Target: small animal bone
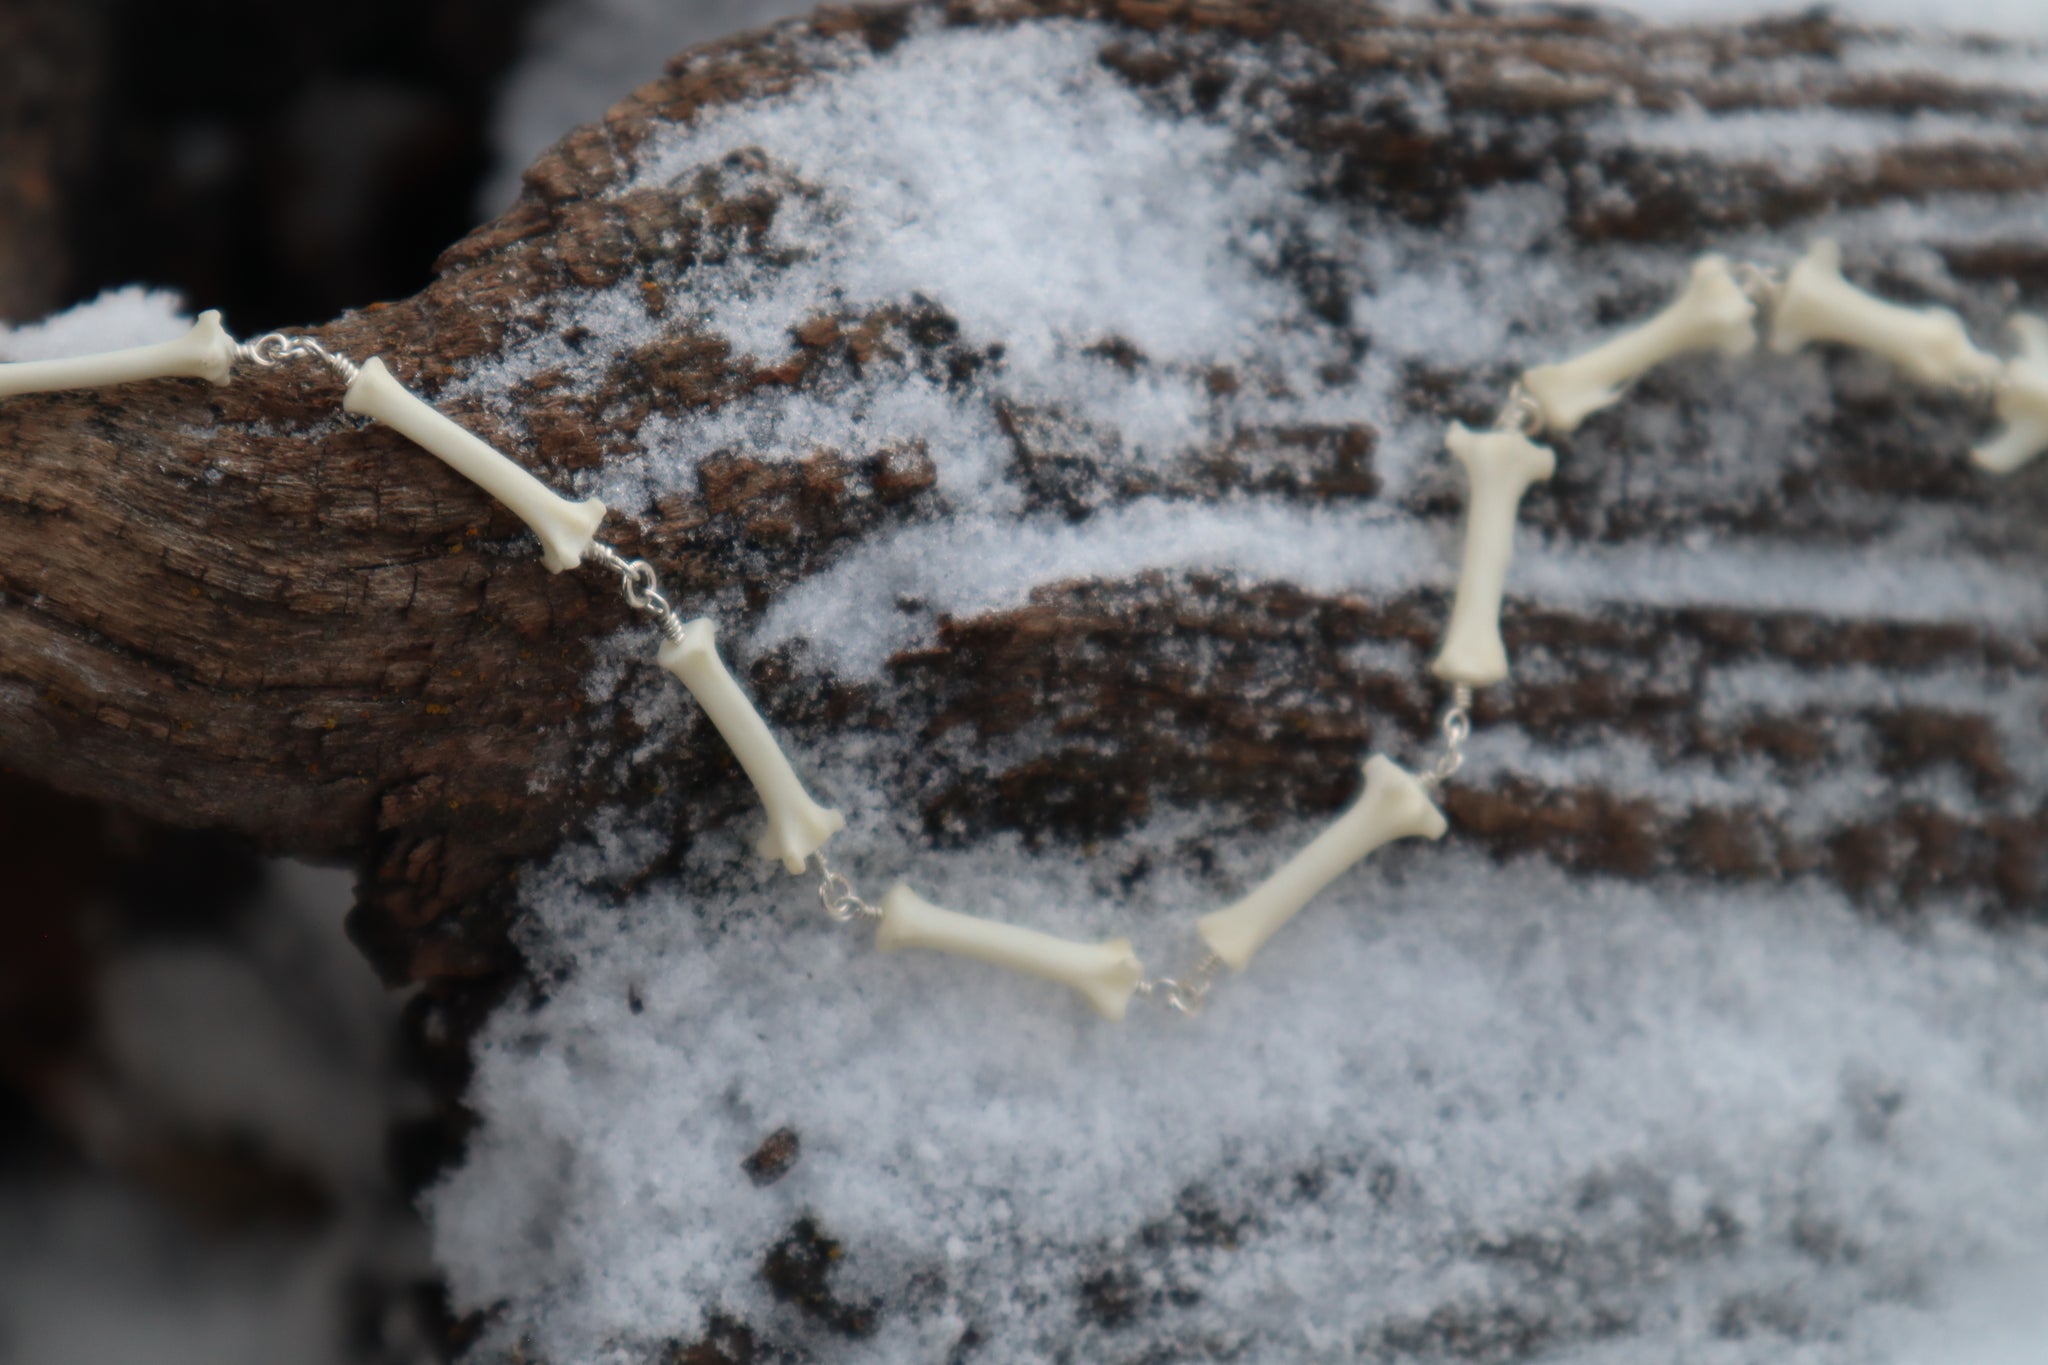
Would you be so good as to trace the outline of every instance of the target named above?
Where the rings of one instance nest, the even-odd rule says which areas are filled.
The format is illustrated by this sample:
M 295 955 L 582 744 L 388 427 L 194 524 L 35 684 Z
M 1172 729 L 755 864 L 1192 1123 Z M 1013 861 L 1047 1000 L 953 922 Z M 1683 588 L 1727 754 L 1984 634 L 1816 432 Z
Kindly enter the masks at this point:
M 1081 994 L 1098 1015 L 1111 1020 L 1124 1019 L 1131 996 L 1143 977 L 1143 968 L 1126 938 L 1091 944 L 1075 942 L 1038 931 L 958 913 L 929 904 L 899 882 L 885 894 L 875 940 L 878 949 L 926 948 L 983 961 L 1069 986 Z
M 218 386 L 229 382 L 237 345 L 222 327 L 218 310 L 202 312 L 187 335 L 172 341 L 80 357 L 0 364 L 0 399 L 28 393 L 105 386 L 161 377 L 203 378 Z
M 1499 624 L 1506 572 L 1512 555 L 1517 509 L 1524 493 L 1531 483 L 1549 478 L 1555 472 L 1555 452 L 1511 430 L 1475 432 L 1454 421 L 1444 443 L 1467 472 L 1468 491 L 1463 559 L 1453 607 L 1440 651 L 1431 668 L 1438 678 L 1477 687 L 1500 682 L 1509 670 Z
M 2006 426 L 1997 438 L 1971 452 L 1974 462 L 1991 473 L 2010 473 L 2048 449 L 2048 322 L 2037 316 L 2019 314 L 2009 324 L 2019 343 L 2020 353 L 2007 363 L 1996 397 L 1996 411 Z
M 1755 305 L 1737 282 L 1724 256 L 1709 254 L 1694 262 L 1688 284 L 1671 304 L 1648 321 L 1565 363 L 1532 368 L 1524 373 L 1520 382 L 1541 408 L 1545 426 L 1553 432 L 1570 433 L 1591 413 L 1615 402 L 1635 379 L 1672 357 L 1692 351 L 1715 350 L 1730 356 L 1745 354 L 1756 345 Z
M 811 855 L 845 824 L 839 811 L 823 807 L 810 797 L 761 716 L 732 677 L 717 651 L 715 625 L 706 617 L 685 626 L 680 639 L 665 641 L 658 654 L 659 664 L 677 677 L 691 692 L 720 733 L 752 783 L 769 817 L 768 826 L 755 845 L 758 856 L 781 860 L 791 874 L 802 874 Z
M 344 394 L 343 409 L 372 418 L 397 430 L 495 497 L 535 531 L 542 545 L 544 566 L 557 573 L 576 567 L 591 544 L 607 508 L 596 498 L 573 504 L 552 491 L 529 472 L 404 388 L 389 372 L 379 357 L 365 361 Z
M 1348 811 L 1251 893 L 1229 907 L 1203 916 L 1197 923 L 1198 933 L 1219 959 L 1241 971 L 1270 937 L 1340 873 L 1384 844 L 1403 837 L 1440 838 L 1448 825 L 1418 780 L 1385 756 L 1375 755 L 1364 765 L 1365 790 Z
M 1840 275 L 1840 246 L 1830 239 L 1813 241 L 1805 257 L 1793 268 L 1774 304 L 1769 346 L 1774 351 L 1786 355 L 1813 341 L 1832 341 L 1859 347 L 1887 357 L 1913 380 L 1936 386 L 1959 387 L 1992 382 L 2002 368 L 1997 358 L 1974 347 L 1958 315 L 1943 308 L 1914 309 L 1890 303 L 1856 289 Z

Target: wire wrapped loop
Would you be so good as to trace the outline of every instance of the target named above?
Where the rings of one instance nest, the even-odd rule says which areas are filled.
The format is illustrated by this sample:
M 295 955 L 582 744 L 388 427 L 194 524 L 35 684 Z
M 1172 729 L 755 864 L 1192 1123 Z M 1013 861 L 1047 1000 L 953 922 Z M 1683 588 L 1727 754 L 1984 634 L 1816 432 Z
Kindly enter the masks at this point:
M 1472 732 L 1471 708 L 1474 690 L 1468 685 L 1460 684 L 1453 689 L 1451 700 L 1442 716 L 1439 727 L 1443 745 L 1442 750 L 1421 778 L 1425 786 L 1435 790 L 1460 770 L 1465 760 L 1465 748 Z
M 862 918 L 880 918 L 881 911 L 858 895 L 849 880 L 830 866 L 823 853 L 812 854 L 812 861 L 821 878 L 816 892 L 823 912 L 835 923 L 849 923 Z
M 652 565 L 641 559 L 627 560 L 613 547 L 602 542 L 593 542 L 586 554 L 590 561 L 620 576 L 621 595 L 633 609 L 652 618 L 666 638 L 676 641 L 682 637 L 684 624 L 670 602 L 660 590 L 658 576 Z
M 290 360 L 312 359 L 324 364 L 340 377 L 345 384 L 353 384 L 360 373 L 360 367 L 348 358 L 329 350 L 313 338 L 272 332 L 236 347 L 238 356 L 262 368 L 274 368 Z
M 1213 953 L 1205 955 L 1185 977 L 1166 977 L 1140 982 L 1137 988 L 1138 993 L 1156 1000 L 1185 1017 L 1194 1018 L 1204 1013 L 1217 976 L 1225 964 Z

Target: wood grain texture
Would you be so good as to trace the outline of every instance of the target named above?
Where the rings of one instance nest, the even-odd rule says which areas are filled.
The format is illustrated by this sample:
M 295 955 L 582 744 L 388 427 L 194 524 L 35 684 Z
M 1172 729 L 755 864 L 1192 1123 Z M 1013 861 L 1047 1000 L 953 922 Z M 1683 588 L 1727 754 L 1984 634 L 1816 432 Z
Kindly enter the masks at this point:
M 591 722 L 580 701 L 592 636 L 624 627 L 628 614 L 599 576 L 544 574 L 508 515 L 395 435 L 338 416 L 339 387 L 320 373 L 255 374 L 222 391 L 174 381 L 0 405 L 0 763 L 26 777 L 167 821 L 241 831 L 278 850 L 363 863 L 359 936 L 393 980 L 459 979 L 505 968 L 510 875 L 613 797 L 608 762 L 637 738 L 625 721 Z M 1197 116 L 1232 74 L 1216 52 L 1305 40 L 1329 62 L 1273 74 L 1275 153 L 1307 157 L 1318 192 L 1354 211 L 1423 226 L 1453 219 L 1474 192 L 1526 182 L 1565 187 L 1566 250 L 1622 242 L 1698 247 L 1758 226 L 1796 237 L 1808 216 L 1857 205 L 1935 206 L 2048 191 L 2048 97 L 1936 74 L 1901 75 L 1839 60 L 1852 32 L 1820 17 L 1737 29 L 1656 30 L 1573 14 L 1412 19 L 1297 4 L 1010 1 L 925 6 L 959 25 L 1095 17 L 1130 35 L 1101 54 L 1135 89 Z M 833 725 L 999 733 L 1055 717 L 1051 744 L 998 772 L 966 771 L 932 747 L 903 781 L 935 830 L 1083 840 L 1173 801 L 1322 811 L 1346 799 L 1346 760 L 1386 734 L 1420 743 L 1436 700 L 1419 679 L 1358 662 L 1359 641 L 1432 642 L 1444 604 L 1433 592 L 1382 602 L 1156 575 L 1042 588 L 1027 607 L 951 622 L 875 687 L 847 687 L 788 652 L 754 661 L 750 685 L 795 742 Z M 941 311 L 906 306 L 806 323 L 794 358 L 761 365 L 686 321 L 693 274 L 742 255 L 763 266 L 777 192 L 705 176 L 694 194 L 620 192 L 659 127 L 812 79 L 794 31 L 739 39 L 673 67 L 538 160 L 514 209 L 448 249 L 428 290 L 308 329 L 343 354 L 390 357 L 407 383 L 557 484 L 627 450 L 639 425 L 892 356 L 945 372 L 982 364 Z M 2044 642 L 2026 631 L 1677 608 L 1662 612 L 1511 611 L 1510 654 L 1570 661 L 1516 686 L 1513 718 L 1540 739 L 1635 739 L 1656 755 L 1809 768 L 1872 736 L 1898 771 L 1952 765 L 1981 800 L 1971 818 L 1908 805 L 1817 832 L 1750 808 L 1652 809 L 1627 796 L 1522 778 L 1449 796 L 1453 825 L 1494 847 L 1618 877 L 1826 875 L 1878 908 L 1909 908 L 1922 886 L 1975 889 L 1987 914 L 2039 915 L 2048 815 L 2013 808 L 2012 758 L 1978 719 L 1905 704 L 1716 725 L 1704 712 L 1696 671 L 1716 660 L 1888 670 L 1948 661 L 2032 674 Z M 606 528 L 622 549 L 657 563 L 673 596 L 758 606 L 874 534 L 944 515 L 928 450 L 887 444 L 785 464 L 723 454 L 645 523 Z M 1844 394 L 1840 421 L 1771 496 L 1736 502 L 1630 495 L 1566 469 L 1525 508 L 1525 521 L 1568 543 L 1619 545 L 1698 525 L 1832 545 L 1872 533 L 1829 487 L 1941 507 L 1982 501 L 1980 477 L 1940 454 L 1969 440 L 1965 405 L 1895 388 Z M 1043 409 L 1004 412 L 1028 506 L 1077 521 L 1138 498 L 1220 499 L 1245 486 L 1307 504 L 1380 497 L 1371 423 L 1258 433 L 1166 466 L 1139 466 Z M 1585 120 L 1621 109 L 1696 109 L 1705 121 L 1824 109 L 1972 116 L 2011 131 L 2009 140 L 1783 165 L 1588 142 Z M 596 394 L 542 374 L 495 401 L 450 386 L 550 321 L 568 299 L 627 282 L 672 329 L 621 358 Z M 1929 237 L 1977 327 L 2048 293 L 2048 234 L 1946 242 Z M 1955 522 L 1958 543 L 2040 560 L 2042 492 L 2024 478 L 1996 504 Z M 697 786 L 678 837 L 746 810 L 745 787 L 705 726 L 674 768 Z M 1486 367 L 1411 375 L 1409 411 L 1482 422 L 1509 375 Z M 1443 103 L 1435 127 L 1355 98 L 1359 76 L 1398 71 Z M 826 8 L 810 26 L 885 49 L 906 31 L 904 11 Z M 1651 381 L 1638 396 L 1678 439 L 1640 458 L 1646 487 L 1699 421 Z M 1648 693 L 1605 681 L 1624 662 L 1667 681 Z M 1448 484 L 1410 509 L 1454 519 Z M 1311 308 L 1323 262 L 1292 266 Z M 535 787 L 535 771 L 588 774 Z M 1218 393 L 1253 378 L 1218 370 Z

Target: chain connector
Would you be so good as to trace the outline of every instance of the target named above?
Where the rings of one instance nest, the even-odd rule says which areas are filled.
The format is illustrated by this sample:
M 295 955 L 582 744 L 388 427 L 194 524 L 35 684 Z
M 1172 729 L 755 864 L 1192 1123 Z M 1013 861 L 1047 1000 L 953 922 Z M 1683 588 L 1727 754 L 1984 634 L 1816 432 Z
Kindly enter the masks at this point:
M 348 358 L 330 350 L 313 338 L 273 332 L 236 346 L 237 357 L 263 368 L 274 368 L 289 360 L 312 359 L 324 364 L 340 377 L 345 384 L 353 384 L 360 374 L 360 367 Z
M 821 906 L 828 918 L 837 923 L 849 923 L 862 918 L 880 919 L 882 911 L 859 896 L 845 876 L 832 868 L 822 850 L 812 854 L 812 863 L 821 878 L 816 892 Z
M 1208 997 L 1221 970 L 1226 964 L 1213 953 L 1207 953 L 1186 976 L 1151 979 L 1139 983 L 1135 991 L 1144 997 L 1157 999 L 1167 1007 L 1187 1017 L 1197 1017 L 1206 1009 Z
M 1419 779 L 1425 787 L 1433 791 L 1438 789 L 1462 768 L 1465 758 L 1465 747 L 1472 731 L 1471 711 L 1474 695 L 1471 685 L 1461 683 L 1455 685 L 1439 723 L 1443 747 L 1428 770 Z
M 2001 400 L 2011 387 L 2014 379 L 2012 364 L 2002 364 L 1999 374 L 1990 377 L 1967 375 L 1955 381 L 1951 387 L 1967 402 L 1995 412 Z
M 1785 286 L 1785 274 L 1780 268 L 1745 261 L 1735 263 L 1732 267 L 1733 276 L 1744 294 L 1754 306 L 1760 319 L 1767 317 L 1777 304 Z
M 633 609 L 652 618 L 664 637 L 671 641 L 680 641 L 685 625 L 660 589 L 657 573 L 651 564 L 641 559 L 628 560 L 607 543 L 594 541 L 585 552 L 589 561 L 620 576 L 622 596 Z
M 1512 431 L 1532 440 L 1541 435 L 1545 428 L 1547 420 L 1541 402 L 1517 379 L 1511 386 L 1507 397 L 1495 418 L 1491 428 L 1496 431 Z

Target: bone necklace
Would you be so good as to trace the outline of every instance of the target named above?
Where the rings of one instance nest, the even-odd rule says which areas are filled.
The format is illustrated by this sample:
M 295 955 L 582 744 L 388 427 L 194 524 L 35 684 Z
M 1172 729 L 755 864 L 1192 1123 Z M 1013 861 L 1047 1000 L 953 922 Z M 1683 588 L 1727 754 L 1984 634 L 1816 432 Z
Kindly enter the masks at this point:
M 1461 569 L 1443 642 L 1430 671 L 1448 687 L 1439 749 L 1419 774 L 1377 754 L 1364 763 L 1364 790 L 1350 809 L 1246 896 L 1195 921 L 1204 952 L 1190 973 L 1150 979 L 1125 938 L 1087 944 L 934 906 L 900 882 L 873 905 L 826 861 L 824 848 L 845 820 L 810 796 L 769 728 L 720 659 L 712 620 L 683 621 L 660 592 L 654 568 L 595 539 L 606 509 L 598 499 L 570 502 L 403 387 L 377 357 L 357 365 L 311 339 L 272 333 L 245 345 L 232 339 L 211 310 L 177 341 L 73 359 L 0 365 L 0 397 L 177 376 L 228 384 L 238 362 L 268 369 L 298 358 L 327 364 L 346 384 L 342 407 L 398 430 L 506 505 L 537 534 L 545 567 L 558 574 L 590 561 L 619 577 L 624 598 L 660 629 L 659 664 L 682 681 L 726 741 L 757 792 L 768 819 L 754 850 L 795 874 L 816 873 L 820 905 L 835 922 L 874 921 L 880 950 L 922 948 L 981 960 L 1069 986 L 1105 1019 L 1122 1019 L 1134 994 L 1153 998 L 1184 1014 L 1198 1014 L 1222 969 L 1240 970 L 1309 900 L 1352 865 L 1396 838 L 1441 838 L 1448 824 L 1432 798 L 1462 764 L 1474 690 L 1505 680 L 1509 669 L 1499 623 L 1519 504 L 1529 485 L 1552 476 L 1556 455 L 1535 437 L 1574 431 L 1589 415 L 1612 404 L 1643 374 L 1674 356 L 1704 351 L 1734 356 L 1754 350 L 1764 314 L 1769 349 L 1782 355 L 1820 341 L 1876 352 L 1920 384 L 1989 397 L 2004 429 L 1972 455 L 1987 472 L 2010 473 L 2048 448 L 2048 320 L 2022 315 L 2011 321 L 2019 353 L 2004 361 L 1975 347 L 1954 312 L 1901 307 L 1861 292 L 1841 277 L 1837 245 L 1823 239 L 1785 275 L 1704 255 L 1676 299 L 1648 321 L 1567 362 L 1526 370 L 1489 430 L 1452 423 L 1444 443 L 1465 472 L 1468 491 Z

